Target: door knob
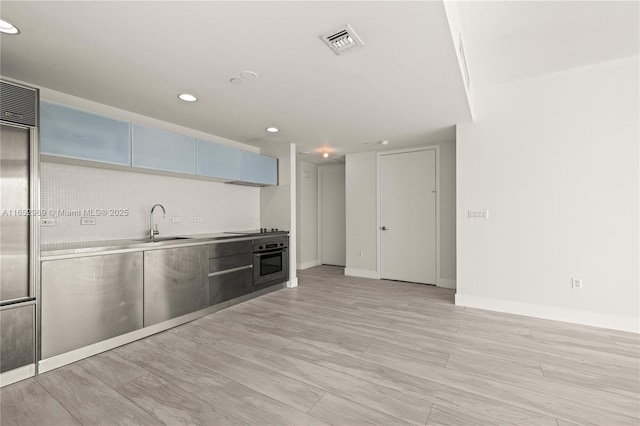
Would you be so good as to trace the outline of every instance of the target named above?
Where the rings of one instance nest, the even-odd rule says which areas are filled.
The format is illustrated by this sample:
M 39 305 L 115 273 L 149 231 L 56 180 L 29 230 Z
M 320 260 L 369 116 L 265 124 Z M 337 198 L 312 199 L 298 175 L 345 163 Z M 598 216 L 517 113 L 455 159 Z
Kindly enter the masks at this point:
M 386 231 L 387 229 L 387 227 L 386 226 L 382 226 L 380 229 L 383 231 Z

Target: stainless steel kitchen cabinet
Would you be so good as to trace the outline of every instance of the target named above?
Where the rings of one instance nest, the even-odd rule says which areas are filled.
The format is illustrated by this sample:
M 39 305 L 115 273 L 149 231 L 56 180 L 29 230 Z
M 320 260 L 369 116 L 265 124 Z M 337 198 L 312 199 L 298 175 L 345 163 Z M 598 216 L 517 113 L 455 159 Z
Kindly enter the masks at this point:
M 202 309 L 207 308 L 209 304 L 208 265 L 208 250 L 207 245 L 199 246 L 148 251 L 144 252 L 144 327 L 148 326 Z
M 43 101 L 40 104 L 40 138 L 42 154 L 127 166 L 131 166 L 131 152 L 130 123 L 49 102 Z
M 219 303 L 229 300 L 251 293 L 253 290 L 253 271 L 249 266 L 244 269 L 234 270 L 209 277 L 209 304 L 213 306 Z
M 143 327 L 143 252 L 105 255 L 46 261 L 42 261 L 42 331 L 41 342 L 42 358 L 45 359 L 138 329 Z
M 31 364 L 35 363 L 34 352 L 34 324 L 35 304 L 23 306 L 7 306 L 0 311 L 0 349 L 0 373 Z
M 209 304 L 211 306 L 251 293 L 253 289 L 253 255 L 252 251 L 253 247 L 251 241 L 241 241 L 237 242 L 223 242 L 209 245 L 209 259 L 208 263 L 209 267 Z

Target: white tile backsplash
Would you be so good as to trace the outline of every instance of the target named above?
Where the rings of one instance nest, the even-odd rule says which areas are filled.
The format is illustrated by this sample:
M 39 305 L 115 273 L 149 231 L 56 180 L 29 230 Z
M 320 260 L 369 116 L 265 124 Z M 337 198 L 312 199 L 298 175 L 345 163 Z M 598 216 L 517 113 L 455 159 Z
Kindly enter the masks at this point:
M 154 218 L 162 235 L 176 235 L 202 233 L 210 233 L 260 228 L 260 189 L 207 181 L 62 164 L 41 162 L 41 208 L 47 211 L 65 210 L 75 212 L 85 210 L 128 210 L 128 216 L 96 216 L 96 225 L 81 225 L 82 212 L 79 216 L 55 216 L 55 226 L 41 227 L 41 244 L 135 238 L 144 238 L 148 232 L 150 207 L 157 203 L 163 204 L 166 209 L 166 218 L 162 218 L 161 209 L 155 209 Z M 170 218 L 179 216 L 183 220 L 179 223 L 172 223 Z M 195 216 L 203 218 L 201 223 L 194 223 Z

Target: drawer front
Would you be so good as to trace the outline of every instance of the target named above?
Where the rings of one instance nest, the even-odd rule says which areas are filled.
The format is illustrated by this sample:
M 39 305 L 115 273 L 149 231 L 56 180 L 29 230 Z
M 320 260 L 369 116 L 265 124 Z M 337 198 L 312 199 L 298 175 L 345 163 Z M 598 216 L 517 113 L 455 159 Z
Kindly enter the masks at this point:
M 217 272 L 240 267 L 244 266 L 248 266 L 253 264 L 253 253 L 245 253 L 237 255 L 220 257 L 209 259 L 209 273 Z
M 209 277 L 209 305 L 211 306 L 252 292 L 253 286 L 253 280 L 252 269 L 245 269 L 238 271 L 232 272 Z
M 245 240 L 247 241 L 242 241 L 223 243 L 218 243 L 209 245 L 209 258 L 213 258 L 227 256 L 236 255 L 244 253 L 252 253 L 252 240 Z

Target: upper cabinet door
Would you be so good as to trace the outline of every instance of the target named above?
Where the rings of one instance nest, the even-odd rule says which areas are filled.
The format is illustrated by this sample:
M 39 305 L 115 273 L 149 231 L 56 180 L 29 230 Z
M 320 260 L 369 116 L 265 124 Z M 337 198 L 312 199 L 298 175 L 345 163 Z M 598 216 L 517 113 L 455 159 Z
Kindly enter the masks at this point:
M 197 174 L 200 175 L 220 178 L 232 180 L 241 180 L 241 151 L 237 149 L 220 145 L 205 141 L 197 140 Z
M 277 185 L 278 181 L 278 164 L 277 159 L 247 152 L 242 152 L 242 180 L 248 182 L 269 185 Z
M 42 154 L 123 165 L 131 165 L 130 150 L 130 124 L 125 122 L 66 107 L 44 101 L 40 101 L 40 137 Z
M 132 166 L 138 167 L 192 174 L 195 174 L 195 139 L 179 135 L 156 129 L 148 128 L 134 124 L 132 127 Z

